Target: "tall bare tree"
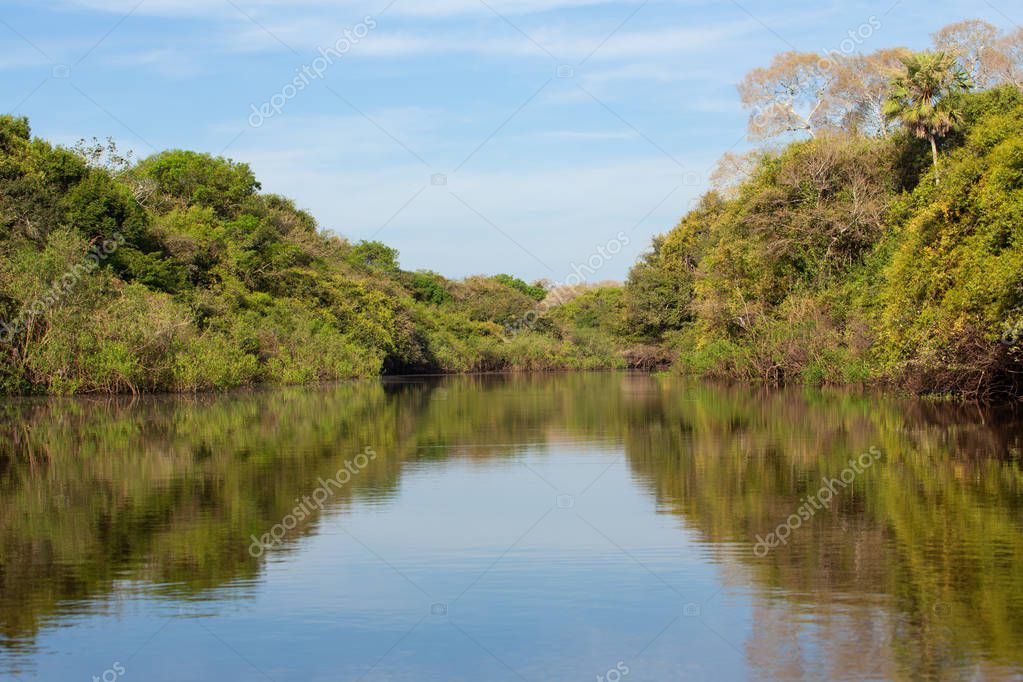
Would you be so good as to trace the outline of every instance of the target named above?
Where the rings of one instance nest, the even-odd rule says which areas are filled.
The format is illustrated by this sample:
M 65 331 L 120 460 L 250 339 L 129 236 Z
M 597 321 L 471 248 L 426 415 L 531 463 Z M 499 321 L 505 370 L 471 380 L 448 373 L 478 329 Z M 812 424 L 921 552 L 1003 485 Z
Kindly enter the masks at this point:
M 836 71 L 836 79 L 832 87 L 833 94 L 840 102 L 838 106 L 843 112 L 842 122 L 844 128 L 850 132 L 884 136 L 890 132 L 892 122 L 884 116 L 883 110 L 890 91 L 891 80 L 903 69 L 902 58 L 910 53 L 906 48 L 881 49 L 868 55 L 858 55 L 847 58 Z
M 997 84 L 999 67 L 1003 60 L 999 50 L 1000 30 L 990 23 L 976 19 L 968 19 L 945 26 L 931 36 L 938 51 L 955 55 L 959 69 L 968 74 L 976 87 L 983 89 Z
M 711 187 L 725 197 L 734 197 L 740 184 L 751 178 L 757 167 L 766 154 L 765 150 L 752 150 L 744 153 L 726 152 L 718 161 L 709 178 Z
M 829 59 L 816 54 L 791 51 L 776 55 L 769 67 L 753 69 L 737 87 L 743 106 L 750 110 L 749 131 L 751 138 L 761 139 L 788 132 L 809 134 L 812 138 L 819 130 L 834 125 L 836 102 L 830 89 L 836 78 L 835 71 Z
M 1000 38 L 997 44 L 997 62 L 995 70 L 999 80 L 1023 88 L 1023 28 L 1019 28 Z

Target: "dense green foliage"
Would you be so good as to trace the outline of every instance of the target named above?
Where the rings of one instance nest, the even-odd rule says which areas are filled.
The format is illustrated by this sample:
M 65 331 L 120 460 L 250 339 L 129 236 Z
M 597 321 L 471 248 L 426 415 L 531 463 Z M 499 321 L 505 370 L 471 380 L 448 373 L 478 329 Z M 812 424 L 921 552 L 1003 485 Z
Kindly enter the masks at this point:
M 0 117 L 0 321 L 0 391 L 65 393 L 219 389 L 260 382 L 298 383 L 403 371 L 465 371 L 615 366 L 623 362 L 612 347 L 581 343 L 535 311 L 546 289 L 506 275 L 450 281 L 432 272 L 402 272 L 396 251 L 378 242 L 349 243 L 319 230 L 314 219 L 283 197 L 259 193 L 260 185 L 247 165 L 190 151 L 167 151 L 133 165 L 108 163 L 101 146 L 80 154 L 31 138 L 27 120 Z
M 389 373 L 631 367 L 656 368 L 672 364 L 686 373 L 771 382 L 898 384 L 920 392 L 1019 397 L 1023 378 L 1023 95 L 1015 84 L 965 93 L 968 82 L 951 55 L 897 53 L 907 73 L 891 82 L 885 113 L 902 123 L 901 130 L 817 127 L 810 139 L 748 155 L 741 177 L 711 192 L 635 264 L 624 286 L 549 287 L 504 274 L 453 281 L 431 271 L 402 271 L 396 250 L 378 242 L 351 243 L 319 229 L 314 219 L 285 198 L 263 192 L 248 165 L 187 151 L 166 151 L 134 164 L 101 145 L 67 150 L 31 137 L 26 119 L 0 118 L 0 391 L 65 393 L 220 389 L 255 383 L 298 383 Z
M 539 285 L 531 285 L 520 279 L 510 275 L 504 274 L 500 274 L 493 277 L 494 280 L 498 282 L 514 289 L 528 296 L 536 301 L 541 301 L 546 298 L 547 292 L 543 286 Z
M 1023 360 L 1018 338 L 1008 338 L 1005 331 L 1019 328 L 1023 307 L 1023 94 L 1011 86 L 957 97 L 962 124 L 944 141 L 942 182 L 934 184 L 926 144 L 909 132 L 871 139 L 843 133 L 824 134 L 761 157 L 751 175 L 725 196 L 713 192 L 671 232 L 655 241 L 653 251 L 633 269 L 626 293 L 626 319 L 652 342 L 669 344 L 678 352 L 680 368 L 688 372 L 748 379 L 826 383 L 892 381 L 916 390 L 995 396 L 1020 395 Z

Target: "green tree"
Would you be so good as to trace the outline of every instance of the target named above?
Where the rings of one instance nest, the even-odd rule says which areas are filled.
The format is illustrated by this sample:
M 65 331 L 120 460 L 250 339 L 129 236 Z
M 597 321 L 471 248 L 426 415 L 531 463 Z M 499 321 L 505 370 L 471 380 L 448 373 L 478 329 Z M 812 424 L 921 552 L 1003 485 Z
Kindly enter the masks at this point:
M 654 341 L 660 340 L 666 332 L 681 329 L 692 319 L 690 306 L 693 281 L 692 271 L 694 263 L 677 239 L 670 241 L 665 235 L 653 238 L 651 250 L 643 255 L 629 271 L 625 311 L 626 326 L 630 335 L 639 339 Z
M 968 91 L 973 86 L 969 76 L 957 66 L 956 55 L 944 52 L 921 52 L 904 56 L 901 60 L 907 71 L 891 80 L 892 90 L 884 106 L 884 113 L 887 119 L 897 119 L 912 133 L 918 137 L 927 139 L 930 143 L 936 184 L 940 181 L 938 157 L 937 138 L 943 137 L 951 131 L 959 121 L 959 113 L 953 104 L 955 95 Z
M 432 271 L 423 270 L 406 274 L 404 278 L 406 287 L 409 289 L 416 301 L 439 305 L 450 302 L 453 298 L 448 290 L 445 279 L 440 275 Z
M 492 277 L 493 280 L 516 290 L 537 301 L 543 301 L 547 294 L 547 290 L 538 283 L 532 285 L 528 284 L 522 279 L 506 274 L 499 274 Z
M 347 256 L 347 260 L 353 267 L 390 272 L 396 272 L 398 268 L 398 251 L 378 241 L 361 241 L 352 247 Z
M 247 164 L 234 162 L 224 158 L 196 152 L 179 150 L 170 150 L 153 155 L 140 162 L 133 172 L 141 179 L 155 182 L 155 188 L 176 206 L 198 205 L 212 208 L 222 217 L 229 217 L 235 214 L 247 198 L 254 196 L 261 186 Z

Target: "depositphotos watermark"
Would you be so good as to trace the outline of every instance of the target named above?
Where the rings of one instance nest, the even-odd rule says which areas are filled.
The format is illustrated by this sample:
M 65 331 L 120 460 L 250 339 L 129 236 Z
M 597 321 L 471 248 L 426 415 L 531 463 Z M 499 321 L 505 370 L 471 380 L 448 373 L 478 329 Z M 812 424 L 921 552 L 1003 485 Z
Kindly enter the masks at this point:
M 871 448 L 857 458 L 848 460 L 848 467 L 842 470 L 837 478 L 822 478 L 823 485 L 815 494 L 800 499 L 802 503 L 792 515 L 764 538 L 759 535 L 755 536 L 758 541 L 752 551 L 757 558 L 764 558 L 772 549 L 780 544 L 786 545 L 793 531 L 801 527 L 804 521 L 808 521 L 821 509 L 829 509 L 835 495 L 849 486 L 855 479 L 883 456 L 881 451 L 875 447 Z
M 54 281 L 46 292 L 21 310 L 10 323 L 0 320 L 0 343 L 10 343 L 21 330 L 27 327 L 31 320 L 44 314 L 73 290 L 82 278 L 92 273 L 125 242 L 124 236 L 115 232 L 111 238 L 91 247 L 83 262 L 75 265 L 58 279 Z
M 376 459 L 377 454 L 372 447 L 366 447 L 363 453 L 358 454 L 351 460 L 347 460 L 342 468 L 338 469 L 333 477 L 327 479 L 319 478 L 317 487 L 311 493 L 295 500 L 297 505 L 266 533 L 258 538 L 254 535 L 250 536 L 252 540 L 248 552 L 255 558 L 259 558 L 268 550 L 281 543 L 289 531 L 294 529 L 300 523 L 314 514 L 314 510 L 322 511 L 326 502 L 335 492 L 340 490 L 356 475 L 365 469 L 371 461 Z
M 106 670 L 100 675 L 93 675 L 92 678 L 93 682 L 114 682 L 126 673 L 125 667 L 119 662 L 115 661 L 110 668 Z
M 631 671 L 629 666 L 623 661 L 618 661 L 615 667 L 610 669 L 603 675 L 597 675 L 596 678 L 597 682 L 620 682 L 621 679 L 629 675 Z
M 301 92 L 311 85 L 312 81 L 323 78 L 330 66 L 340 59 L 378 26 L 374 17 L 366 16 L 363 21 L 351 28 L 345 28 L 342 36 L 331 46 L 318 48 L 319 56 L 295 71 L 297 75 L 260 106 L 251 105 L 252 112 L 247 120 L 251 127 L 260 128 L 266 120 L 282 113 L 284 106 Z

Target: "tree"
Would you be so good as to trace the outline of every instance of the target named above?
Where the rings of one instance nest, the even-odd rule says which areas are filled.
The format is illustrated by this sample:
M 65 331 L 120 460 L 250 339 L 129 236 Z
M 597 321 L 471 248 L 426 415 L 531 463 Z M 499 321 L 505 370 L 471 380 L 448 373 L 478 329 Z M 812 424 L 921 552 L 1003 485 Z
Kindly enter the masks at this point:
M 115 140 L 109 136 L 104 143 L 94 136 L 90 141 L 82 138 L 70 149 L 80 157 L 89 168 L 103 170 L 113 178 L 126 182 L 137 202 L 143 204 L 157 189 L 157 184 L 154 179 L 137 175 L 131 173 L 136 163 L 135 153 L 131 150 L 121 153 Z
M 892 90 L 883 108 L 886 118 L 899 120 L 909 131 L 918 137 L 927 139 L 931 146 L 936 185 L 940 181 L 937 142 L 937 138 L 945 136 L 959 122 L 959 113 L 952 104 L 955 95 L 969 90 L 972 86 L 969 76 L 957 66 L 955 55 L 943 52 L 922 52 L 904 56 L 901 60 L 906 72 L 894 78 L 891 84 Z
M 117 176 L 131 169 L 135 162 L 135 154 L 131 149 L 122 154 L 115 140 L 111 137 L 107 137 L 105 143 L 94 137 L 89 140 L 82 138 L 72 147 L 72 151 L 79 155 L 90 168 L 101 168 L 113 176 Z
M 638 339 L 658 340 L 667 332 L 680 329 L 692 319 L 691 306 L 695 265 L 695 259 L 683 250 L 683 241 L 677 238 L 668 243 L 670 236 L 654 236 L 651 250 L 644 254 L 630 270 L 627 282 L 628 293 L 626 297 L 625 322 L 628 334 Z M 698 212 L 689 214 L 683 221 L 693 224 L 699 223 L 700 216 Z
M 506 274 L 499 274 L 492 277 L 493 280 L 512 288 L 524 294 L 537 301 L 543 301 L 547 294 L 547 289 L 542 286 L 538 283 L 531 285 L 519 278 Z
M 909 50 L 903 48 L 881 49 L 868 55 L 858 55 L 847 58 L 842 69 L 836 70 L 836 79 L 831 91 L 841 101 L 844 112 L 842 121 L 843 127 L 850 132 L 886 136 L 892 123 L 883 114 L 884 105 L 890 90 L 890 81 L 899 71 L 902 65 L 901 58 L 909 54 Z
M 362 241 L 352 246 L 346 257 L 347 262 L 355 267 L 388 272 L 395 272 L 399 269 L 398 258 L 399 254 L 397 250 L 377 241 Z
M 830 89 L 836 78 L 836 69 L 842 64 L 832 58 L 815 54 L 790 51 L 775 56 L 769 67 L 753 69 L 738 86 L 743 107 L 750 109 L 749 130 L 751 138 L 760 139 L 788 132 L 807 132 L 812 138 L 816 131 L 834 125 L 837 102 Z
M 932 36 L 937 50 L 954 56 L 958 67 L 967 74 L 978 88 L 985 89 L 998 84 L 997 69 L 1002 60 L 998 48 L 1000 30 L 995 26 L 982 20 L 970 19 L 951 24 L 941 29 Z
M 738 188 L 745 182 L 751 179 L 765 155 L 762 150 L 753 150 L 741 153 L 726 152 L 718 161 L 710 176 L 710 184 L 713 190 L 729 198 L 734 198 L 738 193 Z
M 1000 38 L 997 44 L 997 63 L 994 67 L 1000 80 L 1019 87 L 1023 87 L 1023 27 Z
M 743 105 L 751 111 L 749 123 L 750 136 L 756 139 L 765 138 L 789 132 L 805 132 L 815 138 L 821 131 L 842 129 L 856 134 L 887 135 L 890 123 L 882 113 L 892 77 L 900 70 L 902 57 L 910 53 L 902 47 L 880 50 L 866 55 L 826 54 L 789 52 L 777 55 L 769 68 L 758 68 L 748 74 L 738 87 Z
M 439 305 L 449 302 L 453 298 L 448 289 L 447 279 L 437 273 L 426 270 L 422 270 L 412 273 L 408 273 L 403 276 L 406 286 L 411 292 L 415 300 L 432 304 Z
M 171 204 L 180 207 L 193 204 L 213 208 L 220 217 L 228 218 L 236 215 L 246 200 L 255 195 L 261 187 L 248 164 L 234 162 L 228 159 L 191 151 L 171 150 L 153 155 L 140 162 L 131 173 L 141 178 L 155 182 L 155 189 L 163 200 L 170 200 Z

